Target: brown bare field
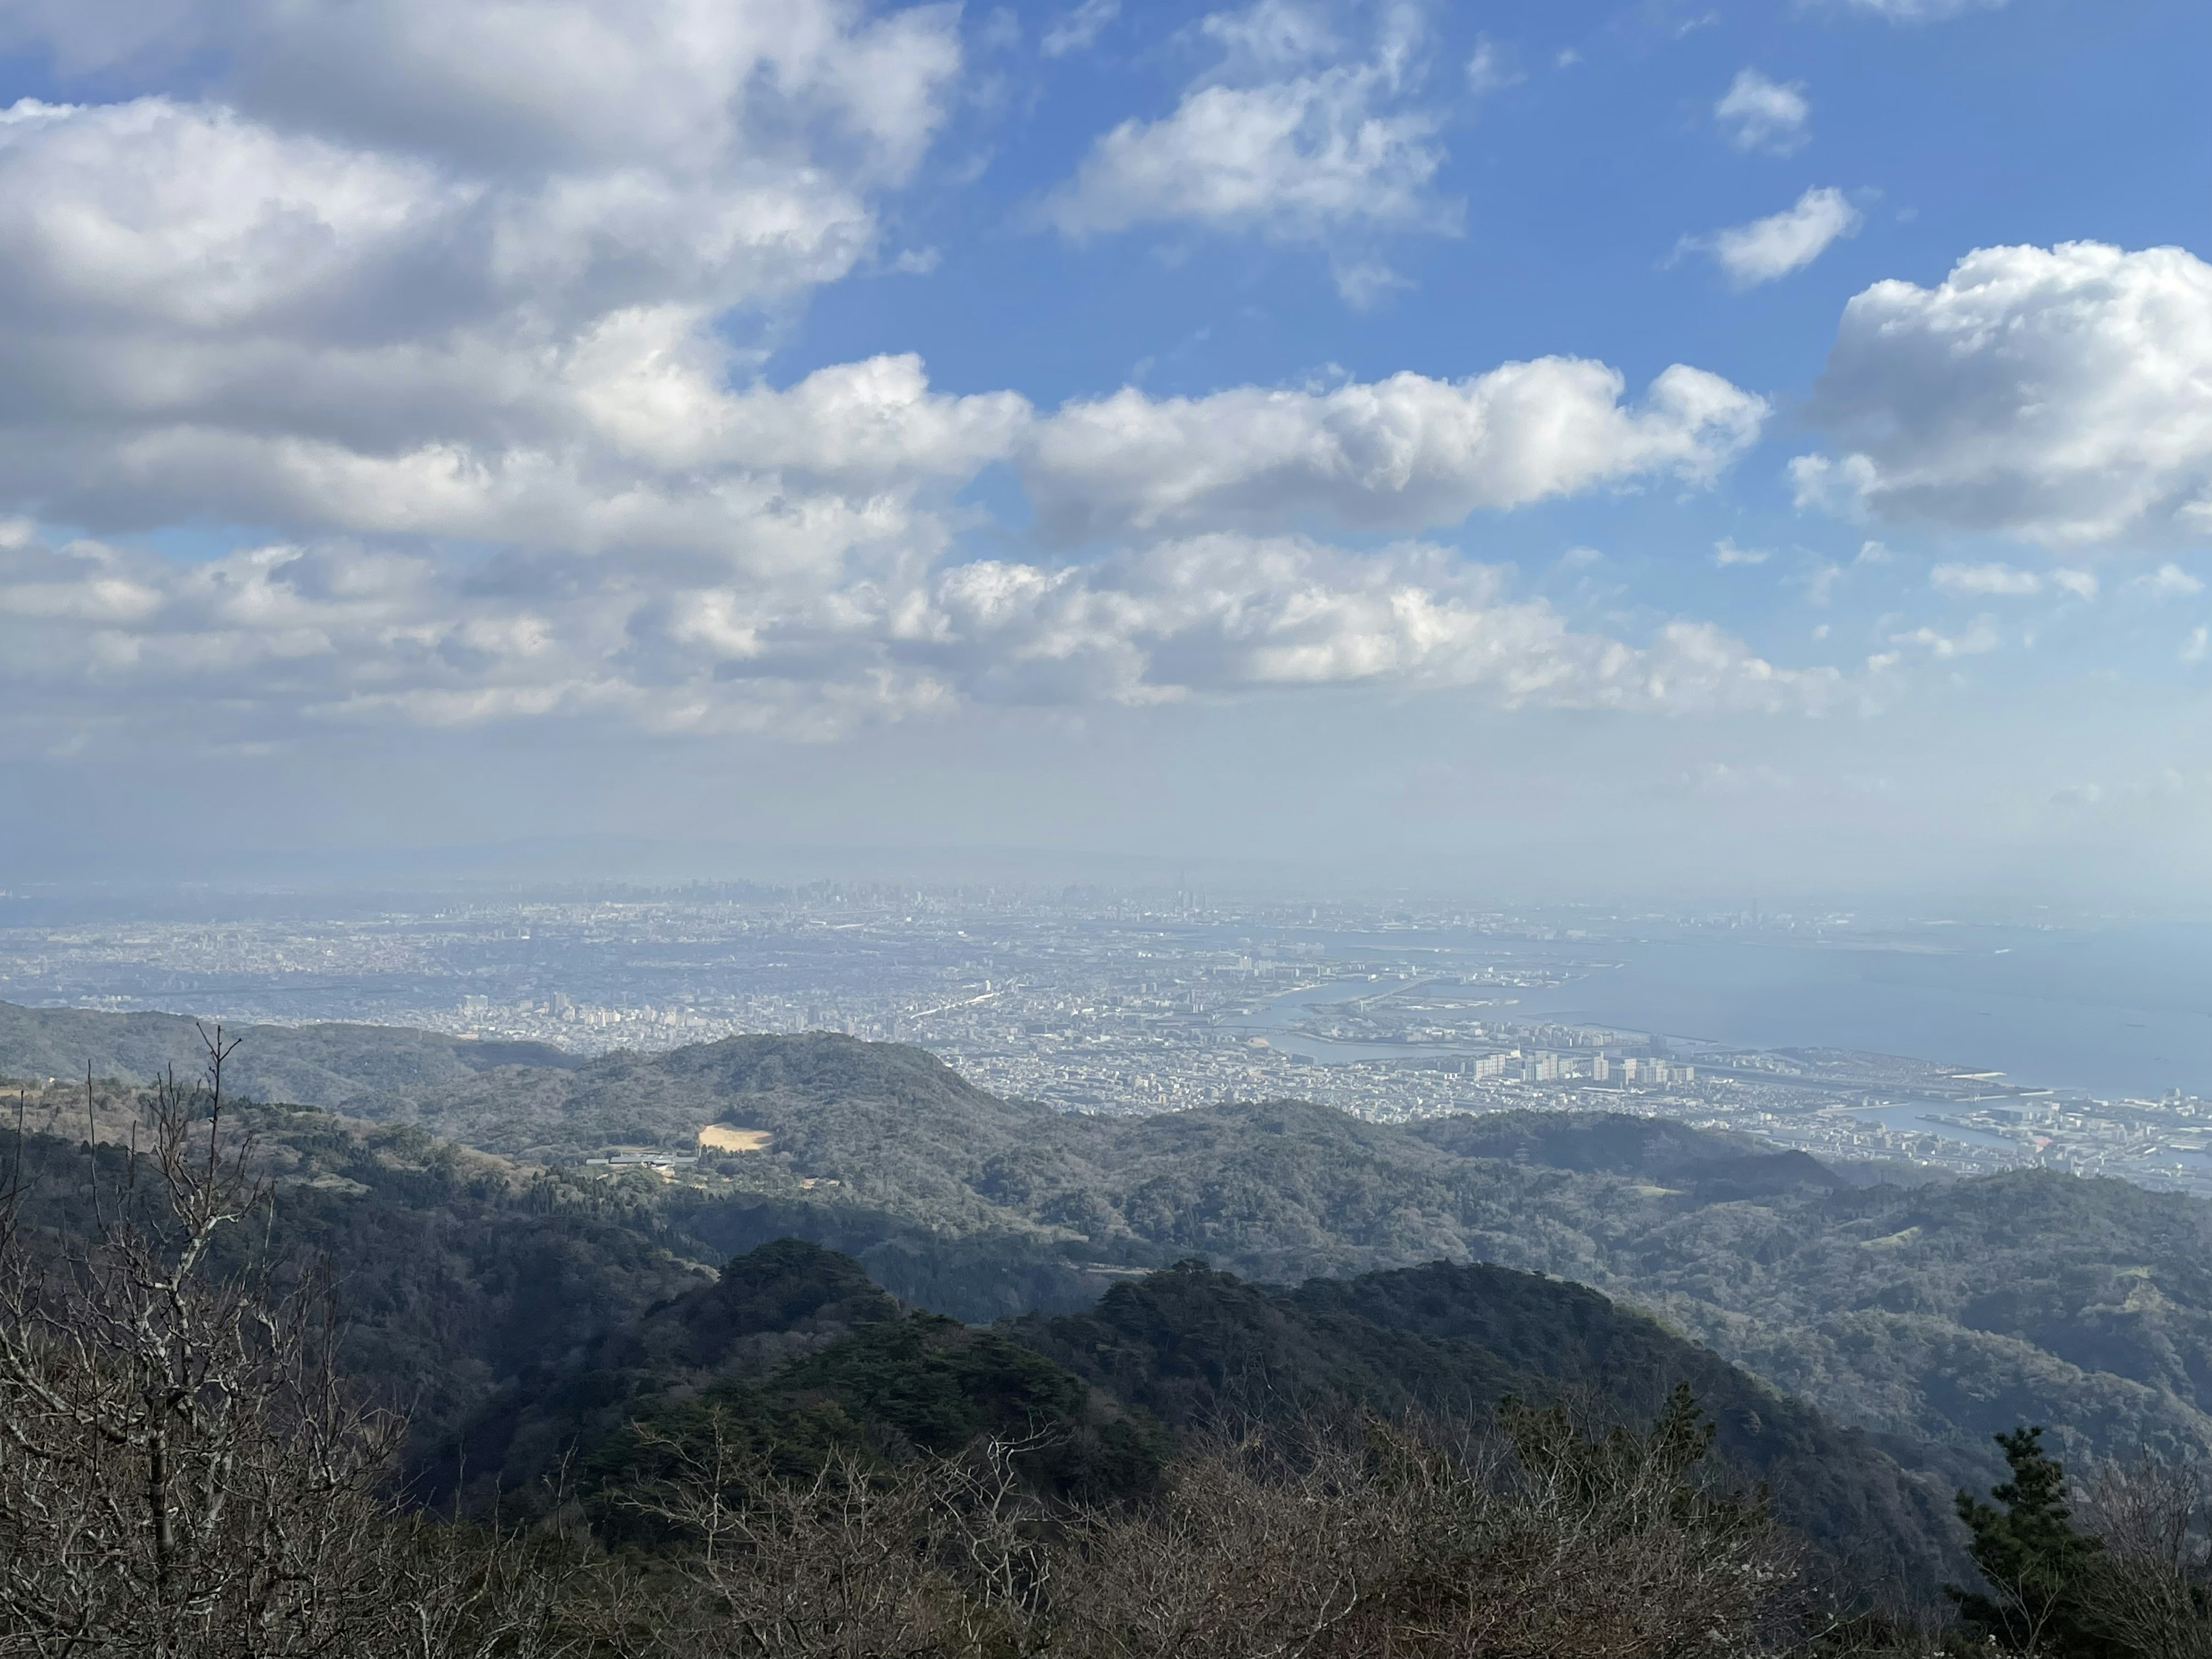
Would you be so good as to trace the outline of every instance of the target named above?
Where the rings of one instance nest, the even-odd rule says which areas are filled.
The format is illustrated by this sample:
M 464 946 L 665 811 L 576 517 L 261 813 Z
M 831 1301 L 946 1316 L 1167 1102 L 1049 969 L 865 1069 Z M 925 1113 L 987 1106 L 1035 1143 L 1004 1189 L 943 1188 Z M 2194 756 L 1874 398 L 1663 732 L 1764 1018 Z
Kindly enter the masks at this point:
M 698 1133 L 698 1143 L 703 1146 L 720 1151 L 749 1152 L 764 1150 L 772 1141 L 772 1134 L 769 1131 L 740 1128 L 720 1125 L 702 1127 Z

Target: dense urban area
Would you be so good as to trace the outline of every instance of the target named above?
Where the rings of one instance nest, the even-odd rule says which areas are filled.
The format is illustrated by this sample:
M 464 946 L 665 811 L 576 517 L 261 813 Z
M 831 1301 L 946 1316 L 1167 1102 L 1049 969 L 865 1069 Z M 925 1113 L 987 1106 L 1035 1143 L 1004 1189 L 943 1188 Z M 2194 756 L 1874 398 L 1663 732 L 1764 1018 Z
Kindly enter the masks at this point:
M 1075 1111 L 1146 1114 L 1228 1098 L 1308 1097 L 1378 1121 L 1513 1106 L 1626 1110 L 1746 1131 L 1820 1155 L 1896 1160 L 1971 1173 L 2029 1163 L 2212 1194 L 2212 1109 L 2179 1085 L 2154 1098 L 2055 1091 L 1961 1064 L 1828 1048 L 1745 1049 L 1679 1034 L 1607 1028 L 1557 1012 L 1604 980 L 1613 939 L 1630 923 L 1780 939 L 1814 950 L 1852 935 L 1849 916 L 1555 917 L 1455 909 L 1217 902 L 1197 891 L 1029 893 L 823 884 L 790 890 L 720 887 L 520 900 L 441 901 L 306 919 L 294 905 L 233 906 L 222 922 L 170 917 L 55 923 L 19 896 L 0 895 L 0 1000 L 24 1004 L 217 1014 L 234 1022 L 349 1021 L 413 1025 L 483 1041 L 537 1041 L 584 1053 L 658 1049 L 741 1033 L 825 1030 L 924 1046 L 989 1091 Z

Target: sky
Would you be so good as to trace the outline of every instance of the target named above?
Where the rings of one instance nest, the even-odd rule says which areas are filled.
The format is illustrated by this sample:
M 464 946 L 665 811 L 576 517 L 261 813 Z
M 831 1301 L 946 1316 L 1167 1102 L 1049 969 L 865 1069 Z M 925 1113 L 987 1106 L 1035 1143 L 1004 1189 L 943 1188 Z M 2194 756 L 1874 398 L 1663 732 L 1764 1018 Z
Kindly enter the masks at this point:
M 2201 0 L 1846 0 L 877 6 L 830 0 L 10 0 L 0 4 L 0 884 L 544 865 L 611 875 L 1200 866 L 1293 886 L 1377 883 L 1503 896 L 1939 894 L 2212 910 L 2212 132 L 2200 95 L 2212 16 Z

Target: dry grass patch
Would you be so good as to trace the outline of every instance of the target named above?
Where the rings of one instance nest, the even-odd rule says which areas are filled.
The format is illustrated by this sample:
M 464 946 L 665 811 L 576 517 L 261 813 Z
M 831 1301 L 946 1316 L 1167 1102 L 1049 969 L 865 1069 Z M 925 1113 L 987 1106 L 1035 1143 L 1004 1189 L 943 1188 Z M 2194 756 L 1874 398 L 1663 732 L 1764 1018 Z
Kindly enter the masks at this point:
M 702 1127 L 698 1133 L 698 1144 L 712 1150 L 736 1152 L 756 1152 L 766 1149 L 774 1139 L 769 1131 L 736 1127 L 721 1125 L 711 1125 Z

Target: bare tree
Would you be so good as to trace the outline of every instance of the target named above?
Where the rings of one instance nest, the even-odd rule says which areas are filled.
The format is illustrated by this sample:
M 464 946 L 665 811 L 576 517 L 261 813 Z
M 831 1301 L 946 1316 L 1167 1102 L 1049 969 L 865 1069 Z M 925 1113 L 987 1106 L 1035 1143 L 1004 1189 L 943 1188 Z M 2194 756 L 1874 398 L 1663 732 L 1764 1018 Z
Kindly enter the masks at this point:
M 642 1625 L 610 1634 L 611 1646 L 756 1659 L 1652 1659 L 1779 1652 L 1792 1635 L 1794 1563 L 1757 1503 L 1705 1492 L 1686 1478 L 1705 1441 L 1664 1421 L 1651 1434 L 1583 1435 L 1560 1413 L 1528 1413 L 1509 1436 L 1369 1420 L 1222 1433 L 1188 1449 L 1155 1498 L 1120 1506 L 1056 1504 L 1026 1493 L 1012 1472 L 1021 1447 L 989 1442 L 960 1459 L 916 1458 L 889 1468 L 854 1453 L 832 1455 L 811 1480 L 782 1480 L 720 1419 L 681 1438 L 640 1426 L 666 1475 L 622 1502 L 681 1546 Z
M 2104 1465 L 2081 1494 L 2078 1511 L 2086 1527 L 2100 1537 L 2106 1547 L 2084 1596 L 2100 1628 L 2126 1651 L 2149 1659 L 2212 1659 L 2212 1540 L 2207 1537 L 2208 1492 L 2212 1492 L 2212 1474 L 2199 1457 L 2166 1458 L 2145 1453 L 2129 1462 Z
M 270 1192 L 252 1174 L 252 1138 L 226 1119 L 222 1068 L 236 1043 L 206 1032 L 207 1077 L 191 1087 L 166 1076 L 142 1097 L 138 1133 L 127 1152 L 103 1151 L 88 1127 L 88 1214 L 82 1228 L 35 1236 L 23 1218 L 21 1146 L 0 1210 L 0 1655 L 222 1656 L 530 1651 L 555 1623 L 545 1594 L 513 1553 L 403 1516 L 386 1496 L 404 1422 L 361 1403 L 337 1376 L 331 1285 L 316 1272 L 282 1279 L 266 1244 Z

